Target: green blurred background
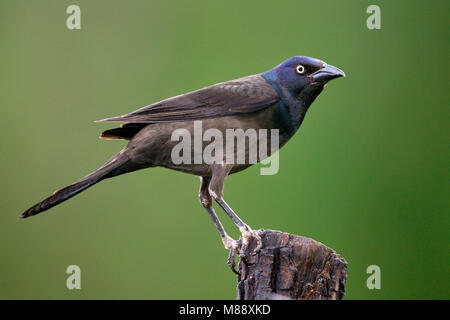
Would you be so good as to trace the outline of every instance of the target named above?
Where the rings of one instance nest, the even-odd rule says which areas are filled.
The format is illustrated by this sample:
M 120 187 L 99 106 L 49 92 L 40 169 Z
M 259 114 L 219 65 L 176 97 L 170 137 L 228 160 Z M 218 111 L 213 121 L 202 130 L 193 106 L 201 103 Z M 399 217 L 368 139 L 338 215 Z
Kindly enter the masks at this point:
M 280 172 L 273 176 L 261 176 L 257 165 L 227 180 L 225 198 L 252 228 L 270 228 L 311 237 L 333 248 L 349 262 L 346 299 L 374 299 L 449 298 L 449 150 L 448 145 L 449 1 L 196 1 L 0 1 L 0 104 L 1 108 L 0 261 L 0 299 L 235 299 L 235 277 L 225 265 L 227 254 L 208 215 L 197 201 L 198 178 L 159 168 L 128 174 L 102 183 L 42 215 L 22 221 L 16 218 L 23 210 L 58 189 L 89 173 L 124 146 L 124 141 L 101 141 L 97 136 L 112 124 L 94 124 L 93 120 L 126 113 L 153 102 L 211 84 L 262 72 L 295 55 L 313 56 L 345 70 L 347 78 L 331 82 L 311 108 L 299 132 L 280 152 Z M 81 266 L 82 290 L 67 290 L 65 268 L 72 264 Z M 66 29 L 66 7 L 72 3 L 81 6 L 81 30 Z M 367 30 L 367 7 L 375 3 L 381 7 L 382 30 Z M 366 268 L 373 263 L 381 267 L 381 290 L 368 290 Z M 232 237 L 239 234 L 222 212 L 218 213 Z

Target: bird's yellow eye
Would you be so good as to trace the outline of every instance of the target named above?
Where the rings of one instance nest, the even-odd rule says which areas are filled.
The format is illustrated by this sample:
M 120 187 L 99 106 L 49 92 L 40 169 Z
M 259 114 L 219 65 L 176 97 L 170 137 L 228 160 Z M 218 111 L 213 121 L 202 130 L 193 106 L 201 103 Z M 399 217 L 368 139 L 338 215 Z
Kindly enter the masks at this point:
M 303 74 L 305 71 L 305 67 L 302 65 L 298 65 L 296 68 L 296 72 L 299 74 Z

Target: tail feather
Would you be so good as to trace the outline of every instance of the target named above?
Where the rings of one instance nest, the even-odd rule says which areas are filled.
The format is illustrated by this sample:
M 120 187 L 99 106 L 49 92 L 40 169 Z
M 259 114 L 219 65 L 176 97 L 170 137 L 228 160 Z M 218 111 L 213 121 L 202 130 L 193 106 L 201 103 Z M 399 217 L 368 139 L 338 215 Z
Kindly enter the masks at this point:
M 101 135 L 100 138 L 105 139 L 121 139 L 130 140 L 141 130 L 146 126 L 150 125 L 146 123 L 126 123 L 117 128 L 115 128 L 104 131 Z
M 99 179 L 89 179 L 91 180 L 81 181 L 71 185 L 57 191 L 51 196 L 38 203 L 27 210 L 20 215 L 19 218 L 26 218 L 47 210 L 60 203 L 64 201 L 69 199 L 79 193 L 96 183 L 100 181 Z
M 58 204 L 67 200 L 102 180 L 106 178 L 120 174 L 120 170 L 118 170 L 124 162 L 116 158 L 118 157 L 113 157 L 99 169 L 77 182 L 61 189 L 55 192 L 55 193 L 28 209 L 19 216 L 21 219 L 33 216 L 49 209 Z

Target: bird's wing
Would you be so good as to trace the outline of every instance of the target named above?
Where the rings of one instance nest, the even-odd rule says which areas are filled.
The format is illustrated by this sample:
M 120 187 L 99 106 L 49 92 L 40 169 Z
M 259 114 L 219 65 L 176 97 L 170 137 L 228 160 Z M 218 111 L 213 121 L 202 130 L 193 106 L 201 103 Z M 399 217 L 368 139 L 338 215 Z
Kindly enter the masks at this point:
M 170 98 L 147 106 L 125 115 L 99 120 L 99 122 L 108 121 L 122 121 L 136 123 L 148 123 L 202 119 L 209 118 L 247 113 L 258 111 L 270 106 L 279 101 L 279 96 L 275 89 L 260 75 L 255 75 L 217 84 L 185 94 Z

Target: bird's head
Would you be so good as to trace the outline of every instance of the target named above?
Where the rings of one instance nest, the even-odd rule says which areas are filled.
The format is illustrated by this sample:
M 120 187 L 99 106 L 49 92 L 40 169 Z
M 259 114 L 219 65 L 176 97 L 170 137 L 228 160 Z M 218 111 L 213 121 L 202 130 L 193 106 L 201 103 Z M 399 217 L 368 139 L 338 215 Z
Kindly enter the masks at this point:
M 340 77 L 346 77 L 343 71 L 320 60 L 314 58 L 303 56 L 295 56 L 283 62 L 274 68 L 262 74 L 263 77 L 267 80 L 279 91 L 289 92 L 291 94 L 295 97 L 307 95 L 314 99 L 322 90 L 326 83 L 331 80 Z

